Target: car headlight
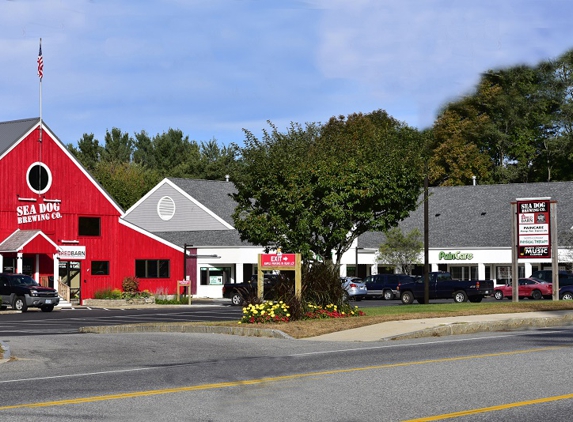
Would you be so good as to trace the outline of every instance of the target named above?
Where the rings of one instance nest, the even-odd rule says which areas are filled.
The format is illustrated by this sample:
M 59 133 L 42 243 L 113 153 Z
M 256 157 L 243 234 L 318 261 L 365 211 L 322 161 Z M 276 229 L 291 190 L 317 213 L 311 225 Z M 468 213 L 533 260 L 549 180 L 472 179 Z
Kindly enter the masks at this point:
M 34 290 L 31 290 L 30 292 L 30 296 L 36 297 L 38 296 L 38 292 Z

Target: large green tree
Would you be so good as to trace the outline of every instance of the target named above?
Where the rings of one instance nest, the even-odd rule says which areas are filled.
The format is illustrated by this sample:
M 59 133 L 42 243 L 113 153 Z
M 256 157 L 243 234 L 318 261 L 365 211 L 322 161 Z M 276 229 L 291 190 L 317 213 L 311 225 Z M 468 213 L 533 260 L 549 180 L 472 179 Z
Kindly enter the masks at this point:
M 94 139 L 94 135 L 84 133 L 82 137 L 77 144 L 77 148 L 71 144 L 67 144 L 67 149 L 75 156 L 86 169 L 93 170 L 101 158 L 103 148 L 99 144 L 98 140 Z
M 261 141 L 247 130 L 245 144 L 241 151 L 243 169 L 234 182 L 238 192 L 233 196 L 238 205 L 233 216 L 236 227 L 242 239 L 272 249 L 281 247 L 283 251 L 300 252 L 307 260 L 316 258 L 337 263 L 359 235 L 369 231 L 385 231 L 396 225 L 416 208 L 423 181 L 422 136 L 418 131 L 394 119 L 381 109 L 368 114 L 354 114 L 332 118 L 325 124 L 291 124 L 286 133 L 281 133 L 270 123 L 271 131 L 264 131 Z
M 564 152 L 558 136 L 560 130 L 556 119 L 561 113 L 563 101 L 563 89 L 557 82 L 556 63 L 542 62 L 535 66 L 520 65 L 504 69 L 489 70 L 483 74 L 473 93 L 447 105 L 438 117 L 434 126 L 435 134 L 435 143 L 433 147 L 433 161 L 436 165 L 433 184 L 467 184 L 469 172 L 474 174 L 483 183 L 500 183 L 548 181 L 552 180 L 552 168 L 559 165 Z M 486 156 L 489 162 L 485 167 L 483 160 Z
M 128 209 L 155 186 L 161 180 L 157 172 L 144 169 L 141 165 L 134 163 L 102 161 L 98 163 L 92 171 L 93 176 L 124 210 Z

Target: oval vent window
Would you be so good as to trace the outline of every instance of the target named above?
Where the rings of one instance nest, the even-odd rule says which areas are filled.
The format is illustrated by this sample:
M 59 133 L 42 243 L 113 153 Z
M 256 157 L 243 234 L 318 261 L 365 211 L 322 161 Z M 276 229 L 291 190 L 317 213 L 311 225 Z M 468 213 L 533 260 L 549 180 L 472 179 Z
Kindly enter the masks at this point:
M 37 162 L 34 163 L 28 168 L 26 177 L 28 186 L 32 191 L 38 194 L 42 194 L 46 192 L 50 189 L 52 182 L 52 177 L 50 169 L 43 163 Z
M 175 204 L 172 198 L 167 196 L 163 196 L 159 201 L 157 207 L 157 211 L 160 218 L 165 221 L 170 220 L 174 216 L 175 212 Z

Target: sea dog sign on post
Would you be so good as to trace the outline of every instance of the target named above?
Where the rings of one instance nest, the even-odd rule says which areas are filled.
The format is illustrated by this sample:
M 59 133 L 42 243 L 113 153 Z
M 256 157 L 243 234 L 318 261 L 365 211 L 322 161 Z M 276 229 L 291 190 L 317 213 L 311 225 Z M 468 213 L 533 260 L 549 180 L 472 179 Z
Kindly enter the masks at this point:
M 559 282 L 557 272 L 558 260 L 556 208 L 557 202 L 548 198 L 523 198 L 511 203 L 514 217 L 512 228 L 512 298 L 514 302 L 519 300 L 518 265 L 519 259 L 551 259 L 553 275 L 552 285 L 553 289 L 553 300 L 559 300 Z
M 552 256 L 551 244 L 550 221 L 550 200 L 546 199 L 534 199 L 523 201 L 517 200 L 518 232 L 518 259 L 535 258 L 541 258 L 546 259 Z

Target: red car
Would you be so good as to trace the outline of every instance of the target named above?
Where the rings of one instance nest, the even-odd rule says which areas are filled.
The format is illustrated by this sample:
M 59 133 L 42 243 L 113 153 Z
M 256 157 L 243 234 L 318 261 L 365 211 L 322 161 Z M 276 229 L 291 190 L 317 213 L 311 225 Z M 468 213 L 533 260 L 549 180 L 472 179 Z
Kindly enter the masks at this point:
M 525 297 L 536 300 L 543 298 L 552 298 L 552 284 L 543 282 L 530 278 L 521 278 L 518 282 L 518 286 L 519 298 L 525 298 Z M 512 300 L 513 290 L 512 285 L 507 285 L 503 286 L 494 287 L 494 296 L 498 301 L 506 297 Z

